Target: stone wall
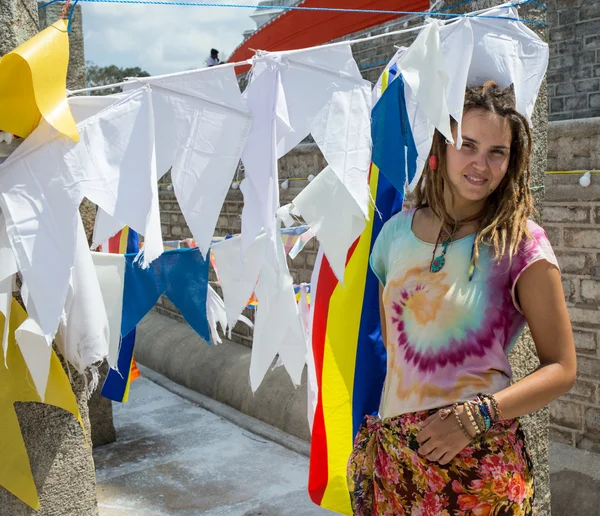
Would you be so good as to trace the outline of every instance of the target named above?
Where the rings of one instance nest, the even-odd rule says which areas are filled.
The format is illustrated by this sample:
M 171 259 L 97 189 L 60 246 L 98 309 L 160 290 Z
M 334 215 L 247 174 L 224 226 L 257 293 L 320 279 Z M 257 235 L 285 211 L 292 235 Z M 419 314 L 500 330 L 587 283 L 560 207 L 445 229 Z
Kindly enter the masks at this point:
M 543 214 L 544 224 L 553 245 L 562 270 L 565 294 L 573 327 L 578 357 L 578 380 L 571 392 L 551 405 L 551 438 L 557 441 L 600 453 L 600 175 L 592 175 L 592 184 L 585 189 L 579 185 L 580 172 L 575 174 L 548 174 L 546 180 L 546 201 Z M 600 138 L 600 117 L 581 121 L 552 122 L 549 132 L 549 166 L 550 170 L 600 169 L 600 155 L 596 146 Z
M 550 120 L 567 120 L 600 116 L 600 0 L 549 0 L 547 4 L 549 11 L 548 17 L 550 26 L 550 59 L 548 76 L 550 105 Z

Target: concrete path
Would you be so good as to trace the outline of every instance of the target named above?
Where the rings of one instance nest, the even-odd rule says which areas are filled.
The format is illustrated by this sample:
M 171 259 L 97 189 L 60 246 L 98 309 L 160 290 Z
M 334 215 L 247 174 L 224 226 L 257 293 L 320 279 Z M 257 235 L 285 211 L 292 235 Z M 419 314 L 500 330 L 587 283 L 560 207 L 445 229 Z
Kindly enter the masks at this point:
M 308 458 L 242 428 L 186 400 L 145 378 L 141 378 L 132 383 L 129 403 L 114 405 L 114 418 L 118 441 L 94 450 L 98 488 L 98 501 L 101 516 L 132 515 L 157 516 L 162 515 L 259 516 L 306 516 L 335 514 L 312 505 L 307 493 Z

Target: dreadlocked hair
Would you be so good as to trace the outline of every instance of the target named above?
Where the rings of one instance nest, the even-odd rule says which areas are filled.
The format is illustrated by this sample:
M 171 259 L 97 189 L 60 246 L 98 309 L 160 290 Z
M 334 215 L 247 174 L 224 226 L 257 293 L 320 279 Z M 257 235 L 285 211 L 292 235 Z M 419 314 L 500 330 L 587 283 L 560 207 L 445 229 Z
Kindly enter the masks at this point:
M 488 81 L 483 86 L 466 89 L 463 114 L 472 109 L 482 109 L 498 115 L 508 121 L 512 135 L 508 170 L 502 181 L 487 199 L 481 219 L 481 224 L 474 243 L 474 262 L 478 264 L 480 244 L 484 243 L 493 247 L 496 260 L 508 254 L 510 260 L 514 257 L 523 238 L 529 236 L 527 221 L 534 211 L 534 207 L 530 187 L 531 176 L 530 161 L 532 138 L 527 119 L 516 110 L 514 95 L 511 88 L 502 89 L 492 81 Z M 442 220 L 442 230 L 448 235 L 454 235 L 460 223 L 448 213 L 444 200 L 444 188 L 451 188 L 446 167 L 446 138 L 436 130 L 434 136 L 430 155 L 438 156 L 438 166 L 436 172 L 431 170 L 427 161 L 417 187 L 416 197 L 418 207 L 428 206 L 436 216 Z M 453 128 L 458 124 L 451 118 L 451 123 Z M 450 190 L 453 199 L 454 192 Z

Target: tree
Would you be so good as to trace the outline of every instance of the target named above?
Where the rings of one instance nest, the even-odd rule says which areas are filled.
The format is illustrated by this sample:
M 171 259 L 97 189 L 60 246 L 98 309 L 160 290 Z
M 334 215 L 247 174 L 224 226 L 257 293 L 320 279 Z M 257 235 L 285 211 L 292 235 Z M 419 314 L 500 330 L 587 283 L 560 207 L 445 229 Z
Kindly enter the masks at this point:
M 86 83 L 87 87 L 92 87 L 113 84 L 121 82 L 131 77 L 150 77 L 149 73 L 143 70 L 139 66 L 134 67 L 122 68 L 112 65 L 104 67 L 100 67 L 89 61 L 86 64 Z M 122 88 L 109 88 L 111 89 L 101 90 L 96 94 L 106 95 L 120 92 Z

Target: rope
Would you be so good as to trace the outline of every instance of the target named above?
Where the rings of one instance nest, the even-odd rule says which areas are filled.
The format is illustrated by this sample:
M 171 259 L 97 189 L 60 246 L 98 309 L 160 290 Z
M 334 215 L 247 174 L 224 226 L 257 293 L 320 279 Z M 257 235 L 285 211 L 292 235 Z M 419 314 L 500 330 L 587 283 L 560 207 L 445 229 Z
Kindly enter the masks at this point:
M 62 20 L 64 19 L 71 2 L 71 0 L 67 0 L 64 5 L 62 11 L 60 18 Z
M 75 10 L 77 3 L 81 0 L 75 0 L 75 2 L 74 2 L 69 15 L 68 22 L 67 30 L 70 34 L 71 30 L 72 20 Z
M 174 0 L 79 0 L 83 2 L 98 3 L 116 3 L 138 5 L 165 5 L 195 7 L 209 7 L 228 8 L 251 9 L 276 9 L 288 11 L 327 12 L 346 13 L 375 14 L 385 14 L 401 16 L 411 15 L 418 16 L 433 16 L 445 18 L 467 17 L 472 16 L 472 13 L 466 14 L 459 14 L 443 13 L 439 11 L 434 12 L 385 10 L 371 9 L 351 9 L 328 7 L 277 6 L 273 5 L 253 5 L 249 4 L 221 3 L 189 2 Z M 492 19 L 501 19 L 513 21 L 519 21 L 529 24 L 547 26 L 545 22 L 534 20 L 521 19 L 510 17 L 506 17 L 483 15 L 478 15 L 479 18 Z M 43 8 L 58 0 L 52 0 L 47 4 L 42 5 L 39 9 Z M 522 5 L 526 3 L 533 2 L 533 0 L 526 0 L 516 5 Z M 463 2 L 456 5 L 461 5 Z

